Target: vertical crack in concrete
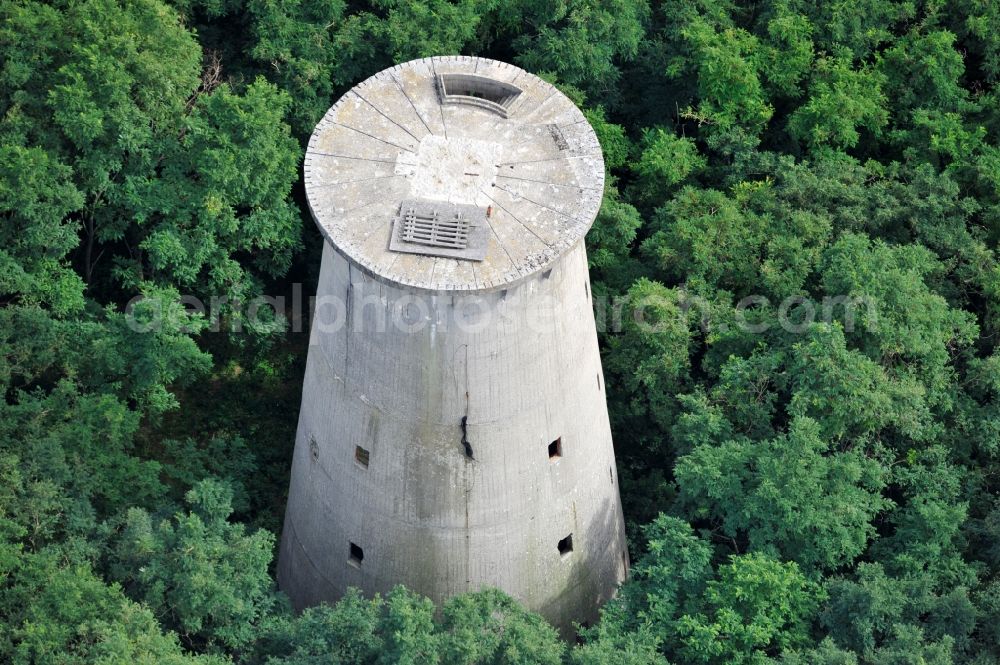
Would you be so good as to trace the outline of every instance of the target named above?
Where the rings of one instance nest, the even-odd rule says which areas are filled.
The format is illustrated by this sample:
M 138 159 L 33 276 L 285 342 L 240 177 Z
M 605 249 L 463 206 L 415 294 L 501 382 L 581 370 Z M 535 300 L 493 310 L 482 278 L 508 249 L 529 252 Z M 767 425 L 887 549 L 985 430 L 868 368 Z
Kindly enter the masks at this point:
M 466 583 L 465 591 L 471 591 L 471 542 L 470 519 L 470 499 L 472 484 L 472 480 L 469 476 L 473 469 L 467 463 L 464 468 L 465 480 L 464 486 L 465 512 L 465 555 L 464 560 Z M 470 409 L 469 388 L 469 373 L 468 346 L 464 344 L 465 360 L 465 414 L 462 418 L 461 424 L 462 430 L 462 441 L 466 455 L 469 460 L 475 461 L 471 445 L 467 437 L 467 423 Z
M 473 450 L 467 436 L 467 423 L 468 415 L 462 417 L 461 423 L 462 435 L 462 444 L 464 448 L 466 456 L 470 459 L 475 460 Z
M 473 450 L 471 444 L 468 439 L 467 426 L 468 421 L 470 404 L 469 393 L 469 378 L 468 355 L 468 346 L 463 344 L 465 356 L 464 368 L 465 372 L 465 413 L 461 420 L 461 430 L 462 436 L 461 441 L 467 458 L 474 461 L 475 459 Z

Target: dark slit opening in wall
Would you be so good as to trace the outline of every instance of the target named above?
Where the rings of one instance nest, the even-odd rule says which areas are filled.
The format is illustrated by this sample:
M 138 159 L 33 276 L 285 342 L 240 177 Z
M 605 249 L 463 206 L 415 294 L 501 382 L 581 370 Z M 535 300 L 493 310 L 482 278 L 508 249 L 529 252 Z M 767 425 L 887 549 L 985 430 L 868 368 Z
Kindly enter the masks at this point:
M 560 555 L 565 556 L 573 551 L 573 544 L 572 533 L 559 541 L 557 546 L 559 551 Z
M 356 446 L 355 451 L 355 458 L 356 462 L 364 468 L 367 469 L 369 465 L 370 455 L 369 451 L 359 446 Z
M 363 549 L 353 542 L 349 542 L 349 555 L 348 559 L 349 563 L 360 567 L 363 561 L 364 557 Z

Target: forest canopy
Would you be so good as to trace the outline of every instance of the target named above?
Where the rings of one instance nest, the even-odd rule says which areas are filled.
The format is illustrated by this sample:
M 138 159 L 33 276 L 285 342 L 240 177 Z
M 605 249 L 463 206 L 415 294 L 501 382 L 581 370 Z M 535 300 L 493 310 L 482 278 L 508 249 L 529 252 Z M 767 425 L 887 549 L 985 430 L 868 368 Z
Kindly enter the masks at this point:
M 0 661 L 15 663 L 407 663 L 988 665 L 1000 663 L 1000 268 L 1000 4 L 987 0 L 758 0 L 534 0 L 0 0 L 0 493 Z M 243 304 L 258 296 L 314 292 L 321 244 L 304 202 L 300 173 L 305 141 L 326 109 L 351 86 L 381 69 L 412 58 L 457 52 L 513 62 L 551 81 L 581 106 L 601 141 L 608 171 L 603 207 L 586 240 L 596 298 L 643 304 L 644 321 L 628 316 L 600 336 L 633 565 L 630 579 L 574 644 L 498 590 L 461 595 L 440 608 L 404 587 L 371 599 L 356 593 L 295 615 L 274 582 L 275 539 L 281 528 L 307 341 L 302 322 L 277 315 L 249 317 Z M 141 332 L 132 323 L 156 316 L 163 324 Z M 217 305 L 192 312 L 183 296 Z

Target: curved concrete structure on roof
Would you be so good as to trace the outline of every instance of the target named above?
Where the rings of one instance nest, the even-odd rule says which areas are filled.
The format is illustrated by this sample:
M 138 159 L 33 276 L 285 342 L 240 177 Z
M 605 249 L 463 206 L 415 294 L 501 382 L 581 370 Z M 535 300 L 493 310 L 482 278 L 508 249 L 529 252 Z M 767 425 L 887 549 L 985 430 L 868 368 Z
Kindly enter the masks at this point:
M 382 594 L 400 582 L 440 603 L 450 596 L 490 586 L 500 587 L 568 633 L 573 622 L 591 621 L 627 574 L 628 560 L 583 239 L 599 209 L 605 169 L 592 127 L 569 99 L 544 81 L 512 65 L 471 57 L 440 57 L 409 62 L 376 74 L 344 95 L 317 126 L 306 155 L 306 194 L 325 239 L 278 570 L 279 584 L 298 608 L 338 598 L 351 586 Z

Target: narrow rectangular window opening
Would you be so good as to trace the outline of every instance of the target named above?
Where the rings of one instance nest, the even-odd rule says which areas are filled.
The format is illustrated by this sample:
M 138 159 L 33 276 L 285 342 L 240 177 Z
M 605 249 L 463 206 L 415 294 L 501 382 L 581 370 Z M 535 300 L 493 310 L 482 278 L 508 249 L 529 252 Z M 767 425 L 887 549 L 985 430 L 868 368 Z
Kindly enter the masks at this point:
M 570 534 L 559 541 L 557 546 L 559 551 L 560 555 L 565 556 L 569 554 L 573 551 L 573 543 L 572 534 Z
M 562 457 L 562 450 L 561 437 L 553 441 L 548 445 L 548 454 L 550 461 L 555 461 Z
M 363 549 L 353 542 L 349 542 L 349 553 L 348 562 L 358 567 L 360 567 L 363 561 L 364 557 Z
M 369 465 L 370 455 L 369 451 L 365 449 L 360 446 L 356 446 L 355 451 L 355 461 L 361 466 L 366 469 L 367 469 Z

